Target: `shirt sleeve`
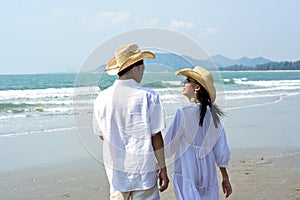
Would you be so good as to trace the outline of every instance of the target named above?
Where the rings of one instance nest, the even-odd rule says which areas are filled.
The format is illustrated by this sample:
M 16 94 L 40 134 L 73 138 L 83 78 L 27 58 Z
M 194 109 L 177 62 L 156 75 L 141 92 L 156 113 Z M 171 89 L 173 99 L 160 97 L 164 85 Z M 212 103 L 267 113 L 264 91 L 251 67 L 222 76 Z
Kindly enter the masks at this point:
M 216 159 L 216 163 L 218 167 L 227 167 L 229 162 L 230 156 L 230 150 L 227 144 L 227 141 L 225 132 L 223 128 L 222 127 L 220 137 L 218 141 L 214 147 L 213 150 Z
M 99 121 L 100 115 L 99 117 L 98 105 L 96 100 L 94 103 L 93 118 L 93 128 L 94 134 L 101 136 L 103 135 L 100 128 Z
M 166 158 L 170 158 L 178 149 L 181 135 L 182 137 L 183 131 L 183 125 L 182 114 L 180 109 L 177 109 L 175 116 L 164 138 L 164 144 L 165 154 Z
M 163 107 L 159 97 L 159 95 L 155 95 L 154 99 L 153 100 L 152 104 L 150 108 L 150 126 L 152 135 L 154 135 L 160 131 L 165 128 L 165 117 Z

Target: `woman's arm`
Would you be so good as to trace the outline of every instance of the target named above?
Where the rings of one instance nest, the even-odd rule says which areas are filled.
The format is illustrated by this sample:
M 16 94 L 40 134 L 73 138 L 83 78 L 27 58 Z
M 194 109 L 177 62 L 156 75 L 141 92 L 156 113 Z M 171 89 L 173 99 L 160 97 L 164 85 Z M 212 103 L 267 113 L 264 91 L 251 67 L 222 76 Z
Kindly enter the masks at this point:
M 232 192 L 232 188 L 231 185 L 227 171 L 225 167 L 221 167 L 218 169 L 220 169 L 222 176 L 222 183 L 223 193 L 225 194 L 225 198 L 229 197 Z

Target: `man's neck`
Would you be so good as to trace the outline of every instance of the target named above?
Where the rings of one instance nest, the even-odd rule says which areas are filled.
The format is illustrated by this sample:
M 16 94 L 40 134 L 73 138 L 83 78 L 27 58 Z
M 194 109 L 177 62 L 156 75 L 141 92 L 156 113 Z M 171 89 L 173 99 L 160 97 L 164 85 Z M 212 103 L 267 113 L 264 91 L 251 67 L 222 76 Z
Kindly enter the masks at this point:
M 128 80 L 132 79 L 136 81 L 137 81 L 135 77 L 129 75 L 123 74 L 125 75 L 119 76 L 119 80 Z

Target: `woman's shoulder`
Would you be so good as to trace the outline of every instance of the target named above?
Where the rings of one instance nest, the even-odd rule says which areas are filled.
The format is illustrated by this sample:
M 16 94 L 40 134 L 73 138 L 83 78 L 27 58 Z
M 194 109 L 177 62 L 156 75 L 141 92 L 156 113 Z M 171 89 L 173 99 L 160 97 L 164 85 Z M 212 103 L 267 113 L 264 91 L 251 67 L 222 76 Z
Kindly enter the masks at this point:
M 195 103 L 191 103 L 183 106 L 178 107 L 177 110 L 178 111 L 184 113 L 190 113 L 197 112 L 199 111 L 199 107 L 200 105 Z

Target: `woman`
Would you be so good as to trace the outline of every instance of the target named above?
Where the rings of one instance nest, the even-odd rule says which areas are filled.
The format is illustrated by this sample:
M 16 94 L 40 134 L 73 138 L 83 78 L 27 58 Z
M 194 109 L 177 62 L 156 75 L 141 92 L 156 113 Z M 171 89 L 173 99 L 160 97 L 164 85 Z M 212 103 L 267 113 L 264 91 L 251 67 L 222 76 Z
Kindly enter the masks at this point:
M 216 106 L 214 102 L 216 98 L 216 91 L 213 82 L 213 77 L 207 70 L 197 65 L 194 69 L 183 69 L 176 72 L 176 75 L 182 75 L 188 78 L 184 81 L 183 94 L 191 101 L 188 106 L 178 108 L 172 123 L 165 137 L 165 153 L 167 158 L 175 156 L 174 174 L 173 179 L 176 198 L 182 200 L 198 199 L 200 200 L 204 199 L 211 200 L 219 199 L 219 193 L 216 169 L 216 165 L 219 167 L 222 175 L 222 187 L 226 198 L 232 193 L 232 189 L 226 169 L 230 156 L 230 151 L 227 144 L 225 132 L 220 122 L 220 117 L 225 114 Z

